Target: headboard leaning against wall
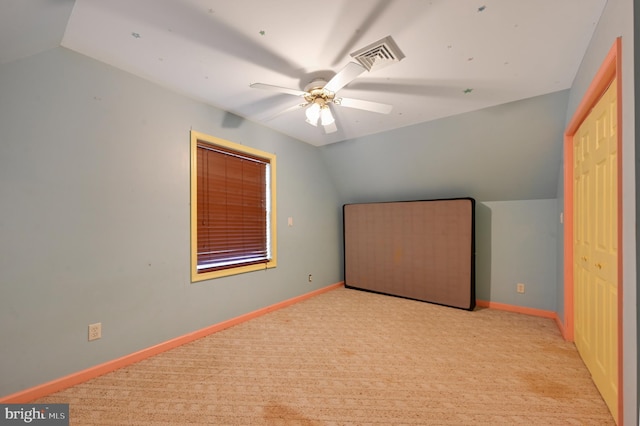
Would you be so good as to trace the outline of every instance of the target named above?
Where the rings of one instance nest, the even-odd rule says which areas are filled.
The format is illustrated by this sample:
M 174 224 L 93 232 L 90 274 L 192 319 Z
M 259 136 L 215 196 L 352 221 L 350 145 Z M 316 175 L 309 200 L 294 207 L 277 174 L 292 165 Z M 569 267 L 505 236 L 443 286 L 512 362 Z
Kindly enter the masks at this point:
M 470 310 L 475 309 L 475 200 L 471 198 L 371 203 L 347 204 L 343 206 L 345 287 L 370 291 Z

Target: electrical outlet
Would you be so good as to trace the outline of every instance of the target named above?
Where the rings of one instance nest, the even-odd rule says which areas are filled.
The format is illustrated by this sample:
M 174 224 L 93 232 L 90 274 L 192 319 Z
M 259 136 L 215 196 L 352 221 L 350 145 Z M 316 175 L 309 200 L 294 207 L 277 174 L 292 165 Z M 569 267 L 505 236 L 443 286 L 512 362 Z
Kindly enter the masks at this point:
M 308 282 L 312 282 L 313 281 L 313 277 L 312 274 L 309 274 L 308 277 Z
M 93 324 L 88 325 L 88 340 L 91 341 L 96 340 L 101 338 L 101 323 L 97 323 Z
M 525 284 L 521 283 L 518 283 L 517 286 L 517 293 L 525 293 Z

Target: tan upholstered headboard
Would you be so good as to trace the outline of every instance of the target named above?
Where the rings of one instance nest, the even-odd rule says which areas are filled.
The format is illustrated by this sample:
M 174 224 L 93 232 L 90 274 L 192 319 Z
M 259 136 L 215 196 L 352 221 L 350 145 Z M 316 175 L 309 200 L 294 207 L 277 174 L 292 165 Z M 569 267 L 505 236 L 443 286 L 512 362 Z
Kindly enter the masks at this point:
M 475 308 L 475 253 L 474 222 L 475 200 L 471 198 L 437 200 L 350 204 L 343 206 L 344 234 L 345 286 L 470 310 Z

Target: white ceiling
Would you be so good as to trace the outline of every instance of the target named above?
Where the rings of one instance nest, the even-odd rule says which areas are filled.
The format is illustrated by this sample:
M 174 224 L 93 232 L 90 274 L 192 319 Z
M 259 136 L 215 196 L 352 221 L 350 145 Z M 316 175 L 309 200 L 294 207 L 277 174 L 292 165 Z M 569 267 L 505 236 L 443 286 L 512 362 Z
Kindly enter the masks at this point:
M 0 64 L 60 45 L 306 142 L 319 146 L 471 111 L 569 88 L 607 0 L 322 0 L 78 0 L 3 0 L 0 4 Z M 260 82 L 299 90 L 318 74 L 329 78 L 352 60 L 350 53 L 390 35 L 406 56 L 402 61 L 376 71 L 366 72 L 340 91 L 340 96 L 391 104 L 395 107 L 389 116 L 337 106 L 334 110 L 338 131 L 329 135 L 305 122 L 303 109 L 271 116 L 301 101 L 294 96 L 250 88 L 251 83 Z

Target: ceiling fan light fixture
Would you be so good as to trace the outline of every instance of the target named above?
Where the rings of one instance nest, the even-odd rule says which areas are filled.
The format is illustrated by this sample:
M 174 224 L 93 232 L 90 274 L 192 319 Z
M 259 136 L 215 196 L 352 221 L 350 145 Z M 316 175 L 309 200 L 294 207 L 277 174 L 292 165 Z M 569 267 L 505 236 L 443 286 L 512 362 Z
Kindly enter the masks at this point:
M 315 102 L 314 102 L 306 109 L 305 114 L 307 119 L 306 121 L 312 125 L 316 127 L 321 114 L 321 107 L 319 103 Z
M 320 115 L 321 123 L 324 127 L 325 126 L 329 125 L 335 122 L 335 120 L 328 106 L 329 105 L 324 105 L 320 111 Z

